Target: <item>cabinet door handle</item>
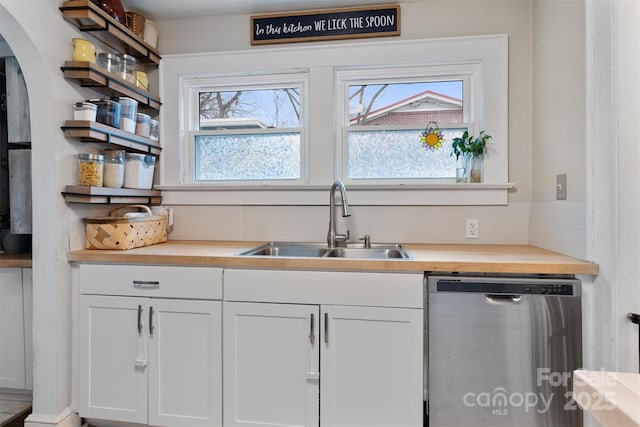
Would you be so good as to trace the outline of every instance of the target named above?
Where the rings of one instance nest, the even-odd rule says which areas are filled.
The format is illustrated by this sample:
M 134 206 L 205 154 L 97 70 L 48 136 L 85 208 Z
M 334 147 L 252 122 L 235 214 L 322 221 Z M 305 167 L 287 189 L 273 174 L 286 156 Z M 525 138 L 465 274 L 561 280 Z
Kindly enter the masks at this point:
M 158 288 L 160 285 L 159 281 L 151 281 L 133 280 L 133 285 L 134 287 L 143 288 Z
M 149 332 L 152 337 L 153 335 L 154 329 L 155 329 L 153 325 L 153 306 L 150 306 L 149 315 Z
M 329 330 L 328 332 L 329 324 L 329 319 L 328 314 L 326 311 L 324 314 L 324 340 L 325 344 L 328 344 L 329 342 Z
M 311 313 L 310 324 L 310 328 L 309 339 L 312 346 L 314 344 L 315 336 L 315 318 L 314 313 Z
M 142 332 L 143 327 L 142 322 L 142 305 L 138 305 L 137 322 L 138 333 L 141 334 Z

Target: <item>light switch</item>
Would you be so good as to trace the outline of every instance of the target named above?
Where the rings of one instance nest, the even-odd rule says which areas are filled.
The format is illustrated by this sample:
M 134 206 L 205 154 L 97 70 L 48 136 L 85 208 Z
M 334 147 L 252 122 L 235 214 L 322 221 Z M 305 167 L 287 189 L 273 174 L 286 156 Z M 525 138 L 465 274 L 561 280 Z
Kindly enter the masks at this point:
M 566 188 L 567 176 L 566 174 L 559 174 L 558 176 L 557 174 L 556 185 L 556 200 L 566 200 L 567 196 Z

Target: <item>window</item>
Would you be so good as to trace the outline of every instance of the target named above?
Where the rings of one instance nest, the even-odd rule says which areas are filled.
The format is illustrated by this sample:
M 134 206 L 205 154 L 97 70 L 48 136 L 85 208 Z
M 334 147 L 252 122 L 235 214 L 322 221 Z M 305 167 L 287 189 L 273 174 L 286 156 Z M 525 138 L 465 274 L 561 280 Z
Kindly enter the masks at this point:
M 254 77 L 209 79 L 193 86 L 191 90 L 192 107 L 190 136 L 193 166 L 190 180 L 196 183 L 214 183 L 278 181 L 295 181 L 302 179 L 303 126 L 304 120 L 303 101 L 305 82 L 304 75 L 293 79 L 289 76 L 268 76 L 272 83 L 265 84 L 263 77 Z
M 342 179 L 350 189 L 350 203 L 375 205 L 506 204 L 508 197 L 508 112 L 508 37 L 504 35 L 424 40 L 390 40 L 296 45 L 258 48 L 242 51 L 163 56 L 161 70 L 162 98 L 179 100 L 164 104 L 162 114 L 163 151 L 160 161 L 160 187 L 167 203 L 198 204 L 318 205 L 326 203 L 326 190 L 335 179 Z M 483 165 L 483 184 L 455 184 L 455 158 L 450 155 L 451 140 L 465 131 L 477 135 L 482 129 L 492 136 Z M 442 136 L 442 147 L 437 150 L 428 149 L 420 142 L 423 131 L 435 125 Z
M 342 143 L 342 177 L 352 185 L 374 182 L 386 184 L 395 184 L 401 182 L 416 183 L 437 180 L 455 180 L 456 159 L 450 155 L 453 138 L 461 136 L 465 130 L 475 131 L 478 127 L 474 120 L 476 116 L 475 107 L 472 102 L 478 68 L 474 66 L 462 65 L 445 69 L 441 67 L 416 67 L 370 70 L 351 70 L 337 73 L 341 95 L 340 116 L 343 122 L 339 139 Z M 437 133 L 437 144 L 428 145 L 422 134 Z

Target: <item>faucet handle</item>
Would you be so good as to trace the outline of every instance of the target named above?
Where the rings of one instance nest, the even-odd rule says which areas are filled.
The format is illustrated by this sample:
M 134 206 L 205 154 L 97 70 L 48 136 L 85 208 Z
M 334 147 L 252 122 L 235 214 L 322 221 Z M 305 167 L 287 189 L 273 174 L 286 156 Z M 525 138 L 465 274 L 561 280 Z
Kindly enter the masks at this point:
M 371 248 L 371 244 L 370 237 L 368 234 L 365 234 L 362 238 L 358 239 L 364 241 L 364 248 Z
M 346 234 L 336 234 L 335 239 L 336 242 L 347 242 L 350 238 L 350 230 L 347 230 Z

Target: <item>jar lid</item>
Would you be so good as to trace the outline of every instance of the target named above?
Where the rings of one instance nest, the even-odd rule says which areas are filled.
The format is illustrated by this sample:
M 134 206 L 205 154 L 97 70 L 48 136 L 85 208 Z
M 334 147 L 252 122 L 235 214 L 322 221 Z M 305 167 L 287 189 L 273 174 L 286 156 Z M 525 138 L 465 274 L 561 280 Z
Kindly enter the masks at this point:
M 74 104 L 76 108 L 88 108 L 93 110 L 97 109 L 97 105 L 93 103 L 85 102 L 77 102 Z
M 146 119 L 150 120 L 150 116 L 148 114 L 142 113 L 137 113 L 137 117 L 142 119 L 143 120 L 148 120 Z
M 118 100 L 121 104 L 122 102 L 127 103 L 138 104 L 138 101 L 132 98 L 126 97 L 119 97 Z
M 97 57 L 100 59 L 105 59 L 118 61 L 119 62 L 120 61 L 120 57 L 115 54 L 104 52 L 100 53 L 98 53 Z
M 106 105 L 108 106 L 119 105 L 118 102 L 108 99 L 100 99 L 96 100 L 90 100 L 92 104 L 93 103 L 99 105 Z
M 86 160 L 103 161 L 104 159 L 103 155 L 98 154 L 86 153 L 79 153 L 78 155 L 78 159 L 82 160 Z
M 136 153 L 126 153 L 124 157 L 128 160 L 137 160 L 143 162 L 148 165 L 154 165 L 155 163 L 155 158 L 154 156 Z
M 136 58 L 130 55 L 122 53 L 123 54 L 118 54 L 116 55 L 124 61 L 136 63 Z

